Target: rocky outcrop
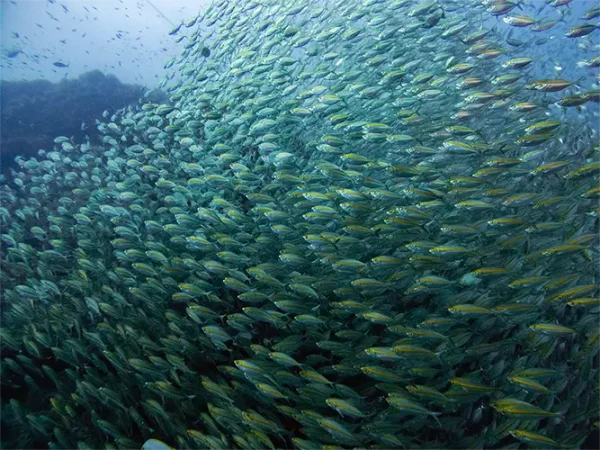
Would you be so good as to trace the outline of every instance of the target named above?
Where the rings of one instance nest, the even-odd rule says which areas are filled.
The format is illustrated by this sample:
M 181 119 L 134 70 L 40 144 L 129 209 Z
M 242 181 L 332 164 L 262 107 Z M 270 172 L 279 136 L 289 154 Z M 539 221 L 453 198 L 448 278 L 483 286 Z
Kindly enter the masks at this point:
M 96 70 L 82 74 L 78 79 L 66 79 L 58 83 L 52 83 L 46 80 L 24 81 L 4 81 L 0 84 L 1 120 L 1 150 L 0 154 L 3 172 L 12 166 L 15 156 L 20 155 L 26 158 L 36 155 L 38 149 L 52 147 L 54 137 L 61 135 L 72 137 L 81 142 L 87 134 L 92 139 L 96 136 L 95 119 L 100 117 L 105 109 L 112 113 L 118 109 L 140 101 L 145 89 L 138 85 L 123 84 L 113 75 L 106 75 Z

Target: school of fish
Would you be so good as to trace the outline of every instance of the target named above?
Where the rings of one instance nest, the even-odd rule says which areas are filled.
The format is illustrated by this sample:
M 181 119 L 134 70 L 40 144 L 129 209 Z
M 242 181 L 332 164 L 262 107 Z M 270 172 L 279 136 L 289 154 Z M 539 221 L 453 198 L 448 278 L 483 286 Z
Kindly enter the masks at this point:
M 62 135 L 36 158 L 18 158 L 19 168 L 3 180 L 0 194 L 2 276 L 2 439 L 4 448 L 207 448 L 211 449 L 460 448 L 579 448 L 599 433 L 599 223 L 600 175 L 598 127 L 598 32 L 600 8 L 589 9 L 583 17 L 570 14 L 571 1 L 463 0 L 307 0 L 216 0 L 204 12 L 171 30 L 184 51 L 167 63 L 170 104 L 142 103 L 97 120 L 102 142 L 76 142 Z M 537 57 L 529 56 L 531 35 L 559 25 L 569 30 L 556 38 L 578 58 L 581 79 L 560 79 Z

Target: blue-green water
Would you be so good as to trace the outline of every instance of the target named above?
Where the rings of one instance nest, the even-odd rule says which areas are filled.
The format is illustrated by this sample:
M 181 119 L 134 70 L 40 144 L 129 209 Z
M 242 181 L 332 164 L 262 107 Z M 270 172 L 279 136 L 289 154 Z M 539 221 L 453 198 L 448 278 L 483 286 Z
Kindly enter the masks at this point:
M 96 118 L 97 137 L 58 136 L 34 158 L 19 157 L 2 181 L 0 210 L 2 270 L 2 446 L 6 448 L 379 448 L 598 448 L 598 223 L 599 177 L 598 9 L 593 1 L 311 1 L 306 3 L 272 1 L 218 1 L 170 32 L 182 51 L 166 61 L 167 76 L 157 85 L 170 96 L 163 102 L 141 101 Z

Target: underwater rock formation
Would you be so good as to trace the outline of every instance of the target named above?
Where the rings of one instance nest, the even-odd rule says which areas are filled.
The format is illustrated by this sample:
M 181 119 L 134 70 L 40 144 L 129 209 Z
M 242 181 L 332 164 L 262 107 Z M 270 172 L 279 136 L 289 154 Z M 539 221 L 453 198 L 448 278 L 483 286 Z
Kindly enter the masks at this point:
M 97 69 L 83 74 L 76 79 L 65 79 L 58 83 L 52 83 L 46 80 L 22 81 L 3 81 L 0 85 L 1 97 L 1 148 L 2 172 L 12 166 L 15 156 L 20 155 L 26 158 L 34 155 L 38 149 L 52 146 L 54 137 L 58 134 L 69 136 L 81 141 L 87 135 L 91 137 L 98 135 L 94 122 L 106 110 L 112 112 L 136 101 L 142 96 L 144 89 L 141 85 L 122 84 L 115 75 L 105 75 Z

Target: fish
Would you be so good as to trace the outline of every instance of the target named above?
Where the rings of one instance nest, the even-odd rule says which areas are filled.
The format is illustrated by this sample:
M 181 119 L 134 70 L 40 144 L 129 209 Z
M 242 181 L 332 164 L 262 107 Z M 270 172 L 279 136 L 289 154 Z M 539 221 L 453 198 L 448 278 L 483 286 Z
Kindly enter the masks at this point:
M 565 35 L 566 37 L 571 38 L 578 38 L 587 35 L 591 33 L 595 30 L 600 28 L 600 25 L 586 24 L 576 26 L 570 29 Z
M 144 450 L 169 450 L 174 448 L 170 446 L 162 441 L 152 438 L 143 443 L 141 448 Z
M 561 444 L 555 440 L 541 434 L 528 431 L 524 430 L 514 429 L 516 430 L 510 430 L 509 432 L 512 436 L 521 441 L 534 445 L 539 445 L 548 446 L 552 448 L 556 447 L 560 448 Z
M 0 233 L 3 394 L 3 442 L 7 447 L 94 448 L 110 447 L 145 448 L 427 448 L 491 448 L 522 445 L 574 448 L 593 445 L 592 417 L 597 416 L 598 298 L 599 101 L 594 7 L 566 1 L 459 0 L 332 0 L 297 2 L 277 0 L 216 0 L 166 31 L 178 53 L 165 54 L 162 100 L 149 96 L 85 123 L 94 138 L 53 131 L 35 154 L 17 156 L 0 183 Z M 126 42 L 129 31 L 123 28 L 116 38 Z

